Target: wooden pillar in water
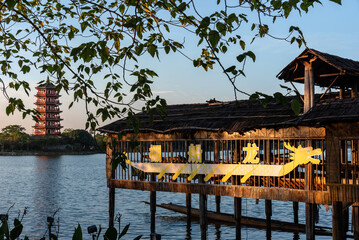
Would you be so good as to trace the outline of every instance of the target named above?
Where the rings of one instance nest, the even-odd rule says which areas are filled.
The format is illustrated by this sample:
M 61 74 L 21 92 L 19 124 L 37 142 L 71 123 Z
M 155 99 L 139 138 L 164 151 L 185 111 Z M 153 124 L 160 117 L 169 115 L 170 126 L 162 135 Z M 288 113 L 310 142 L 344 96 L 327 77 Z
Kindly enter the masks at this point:
M 150 209 L 151 221 L 150 228 L 151 234 L 155 234 L 155 221 L 156 203 L 156 191 L 150 191 Z M 151 174 L 151 181 L 155 181 L 155 174 Z
M 354 233 L 354 238 L 355 240 L 359 240 L 359 206 L 353 206 L 352 209 L 352 226 Z
M 306 227 L 306 239 L 309 240 L 314 240 L 315 238 L 315 231 L 314 233 L 315 225 L 315 210 L 316 208 L 315 204 L 311 203 L 305 203 Z M 305 166 L 305 190 L 312 190 L 313 188 L 313 168 L 311 163 L 310 163 Z
M 219 196 L 215 196 L 216 204 L 216 212 L 219 213 L 220 213 L 220 209 L 221 197 Z
M 217 140 L 215 141 L 214 142 L 214 162 L 218 164 L 219 162 L 219 141 Z M 219 213 L 220 213 L 220 209 L 221 197 L 219 196 L 215 196 L 216 206 L 216 212 Z
M 265 200 L 265 206 L 266 222 L 266 231 L 267 239 L 271 239 L 271 224 L 272 208 L 272 201 L 270 200 Z
M 115 207 L 115 188 L 109 188 L 109 227 L 114 227 L 114 215 L 115 209 L 114 211 Z
M 298 213 L 299 209 L 299 203 L 297 202 L 293 202 L 293 209 L 294 219 L 294 223 L 297 224 L 299 223 L 299 217 Z
M 333 240 L 341 240 L 346 238 L 346 235 L 344 231 L 343 222 L 343 206 L 342 202 L 333 202 L 332 205 L 332 228 Z
M 113 171 L 111 162 L 112 160 L 112 153 L 113 149 L 110 146 L 110 144 L 107 144 L 106 151 L 109 154 L 106 154 L 106 173 L 107 185 L 109 189 L 109 227 L 113 227 L 114 226 L 114 222 L 115 202 L 115 188 L 110 187 L 111 180 L 115 178 L 115 171 Z M 108 143 L 110 143 L 110 138 L 108 135 L 107 140 L 108 138 Z
M 207 195 L 203 194 L 199 194 L 199 201 L 200 219 L 201 238 L 201 240 L 206 240 L 207 238 Z M 203 176 L 199 176 L 199 181 L 200 183 L 204 183 Z
M 241 225 L 242 207 L 242 198 L 234 197 L 234 214 L 236 225 L 236 239 L 239 240 L 241 239 Z
M 187 221 L 188 223 L 191 222 L 191 193 L 186 193 L 186 201 L 187 217 Z

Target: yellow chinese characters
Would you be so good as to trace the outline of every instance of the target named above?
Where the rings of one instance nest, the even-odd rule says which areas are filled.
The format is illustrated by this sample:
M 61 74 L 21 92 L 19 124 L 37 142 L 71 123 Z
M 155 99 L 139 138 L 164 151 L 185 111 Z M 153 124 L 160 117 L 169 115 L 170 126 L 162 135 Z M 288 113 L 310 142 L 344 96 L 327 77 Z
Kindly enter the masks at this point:
M 162 160 L 161 145 L 151 145 L 149 151 L 150 149 L 150 155 L 149 155 L 151 162 L 161 162 Z
M 252 144 L 248 143 L 247 146 L 242 149 L 247 152 L 246 158 L 243 161 L 243 163 L 259 163 L 259 158 L 256 157 L 259 149 L 259 147 L 257 147 L 255 143 Z
M 190 144 L 188 153 L 189 157 L 188 162 L 197 163 L 201 163 L 202 161 L 202 154 L 201 145 L 197 144 L 195 147 L 193 144 Z

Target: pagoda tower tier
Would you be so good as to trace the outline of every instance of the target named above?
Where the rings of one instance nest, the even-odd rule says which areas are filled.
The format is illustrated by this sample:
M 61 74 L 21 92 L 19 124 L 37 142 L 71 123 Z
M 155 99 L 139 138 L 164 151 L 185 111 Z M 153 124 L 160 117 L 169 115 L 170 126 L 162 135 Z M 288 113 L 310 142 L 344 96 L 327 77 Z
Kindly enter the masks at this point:
M 48 82 L 47 83 L 40 85 L 36 87 L 37 91 L 36 97 L 37 99 L 35 103 L 36 109 L 40 114 L 39 121 L 33 126 L 35 130 L 35 135 L 57 135 L 61 134 L 60 130 L 62 127 L 60 123 L 61 120 L 60 115 L 61 112 L 59 107 L 61 104 L 59 100 L 60 96 L 57 91 L 55 85 Z

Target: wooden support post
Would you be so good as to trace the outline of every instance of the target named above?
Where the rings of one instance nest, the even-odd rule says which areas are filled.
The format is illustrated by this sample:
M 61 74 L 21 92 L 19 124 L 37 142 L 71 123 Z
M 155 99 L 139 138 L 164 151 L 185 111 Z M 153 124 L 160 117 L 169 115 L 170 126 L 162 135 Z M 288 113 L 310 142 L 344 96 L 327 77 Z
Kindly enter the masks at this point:
M 347 209 L 343 209 L 343 229 L 345 236 L 349 229 L 349 207 L 345 208 Z
M 207 196 L 204 194 L 199 194 L 199 201 L 200 219 L 201 238 L 201 240 L 206 240 L 207 238 Z M 204 176 L 202 175 L 200 176 L 199 177 L 199 182 L 202 183 L 205 181 L 203 180 Z
M 151 220 L 151 234 L 154 234 L 156 232 L 155 229 L 155 221 L 156 205 L 156 191 L 150 191 L 150 204 Z
M 215 196 L 216 204 L 216 212 L 219 213 L 220 213 L 220 209 L 221 197 L 219 196 Z
M 234 197 L 234 214 L 236 225 L 236 239 L 239 240 L 241 239 L 241 225 L 242 207 L 242 198 Z
M 265 206 L 266 222 L 266 231 L 267 239 L 271 239 L 271 224 L 272 208 L 272 201 L 270 200 L 265 200 Z
M 155 221 L 156 203 L 156 191 L 150 191 L 150 208 L 151 222 L 150 227 L 151 235 L 155 234 Z M 151 181 L 155 181 L 155 174 L 151 174 Z
M 109 188 L 109 227 L 114 227 L 114 220 L 115 204 L 115 188 Z
M 344 97 L 344 88 L 341 88 L 339 91 L 339 99 L 343 99 Z
M 310 59 L 309 62 L 305 62 L 303 63 L 305 68 L 304 79 L 304 113 L 305 113 L 311 109 L 314 105 L 314 72 L 312 66 L 312 62 L 315 61 L 316 58 L 312 59 Z
M 343 209 L 342 202 L 333 202 L 332 205 L 332 228 L 333 240 L 340 240 L 345 239 L 345 235 L 343 227 Z
M 359 240 L 359 207 L 357 206 L 353 206 L 352 209 L 352 226 L 354 233 L 354 238 L 355 240 Z
M 294 219 L 294 223 L 297 224 L 299 223 L 299 217 L 298 213 L 299 207 L 299 203 L 297 202 L 293 202 L 293 207 Z
M 305 206 L 306 224 L 306 239 L 309 240 L 314 240 L 315 238 L 314 230 L 315 226 L 314 208 L 315 207 L 314 204 L 308 203 L 306 203 Z
M 187 216 L 187 221 L 188 223 L 191 222 L 191 193 L 186 193 L 186 200 Z
M 309 240 L 314 240 L 315 238 L 315 231 L 314 233 L 315 225 L 315 212 L 314 212 L 316 208 L 315 204 L 310 203 L 306 203 L 305 205 L 306 225 L 306 239 Z M 305 190 L 312 190 L 313 188 L 314 183 L 313 172 L 313 165 L 310 163 L 305 165 Z M 310 140 L 306 140 L 306 145 L 307 147 L 311 147 L 311 143 L 312 144 Z

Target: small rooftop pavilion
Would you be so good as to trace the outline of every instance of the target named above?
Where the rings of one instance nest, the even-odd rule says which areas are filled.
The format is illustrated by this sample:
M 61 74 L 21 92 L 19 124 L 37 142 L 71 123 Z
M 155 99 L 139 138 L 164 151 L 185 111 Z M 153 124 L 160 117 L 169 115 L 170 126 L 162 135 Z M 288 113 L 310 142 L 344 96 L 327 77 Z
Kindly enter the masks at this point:
M 278 74 L 278 78 L 293 83 L 304 83 L 304 95 L 299 100 L 303 105 L 303 112 L 296 116 L 289 106 L 295 97 L 287 97 L 288 106 L 274 101 L 265 108 L 257 101 L 244 100 L 228 102 L 212 102 L 197 104 L 169 105 L 165 117 L 155 113 L 153 121 L 149 121 L 146 113 L 140 113 L 136 115 L 140 121 L 139 133 L 135 133 L 132 127 L 127 125 L 127 119 L 122 119 L 100 128 L 101 132 L 107 133 L 109 146 L 107 150 L 107 184 L 109 189 L 110 225 L 113 224 L 115 197 L 115 188 L 123 188 L 150 191 L 151 219 L 151 235 L 155 233 L 156 192 L 160 191 L 185 193 L 183 202 L 187 209 L 187 216 L 191 216 L 190 194 L 199 194 L 200 218 L 201 232 L 204 240 L 207 223 L 207 195 L 215 195 L 218 209 L 221 196 L 230 196 L 234 198 L 234 212 L 237 239 L 241 236 L 241 198 L 264 199 L 266 204 L 267 229 L 271 229 L 272 200 L 287 201 L 293 202 L 293 206 L 294 222 L 298 221 L 298 202 L 305 202 L 306 214 L 306 225 L 305 230 L 307 239 L 314 239 L 316 231 L 315 223 L 316 205 L 320 204 L 331 205 L 333 213 L 332 239 L 346 239 L 347 233 L 346 222 L 348 207 L 352 206 L 354 236 L 359 237 L 359 157 L 359 101 L 357 97 L 357 81 L 359 81 L 359 62 L 335 56 L 307 48 Z M 326 88 L 323 93 L 314 93 L 314 85 Z M 115 159 L 122 161 L 115 169 L 111 168 Z

